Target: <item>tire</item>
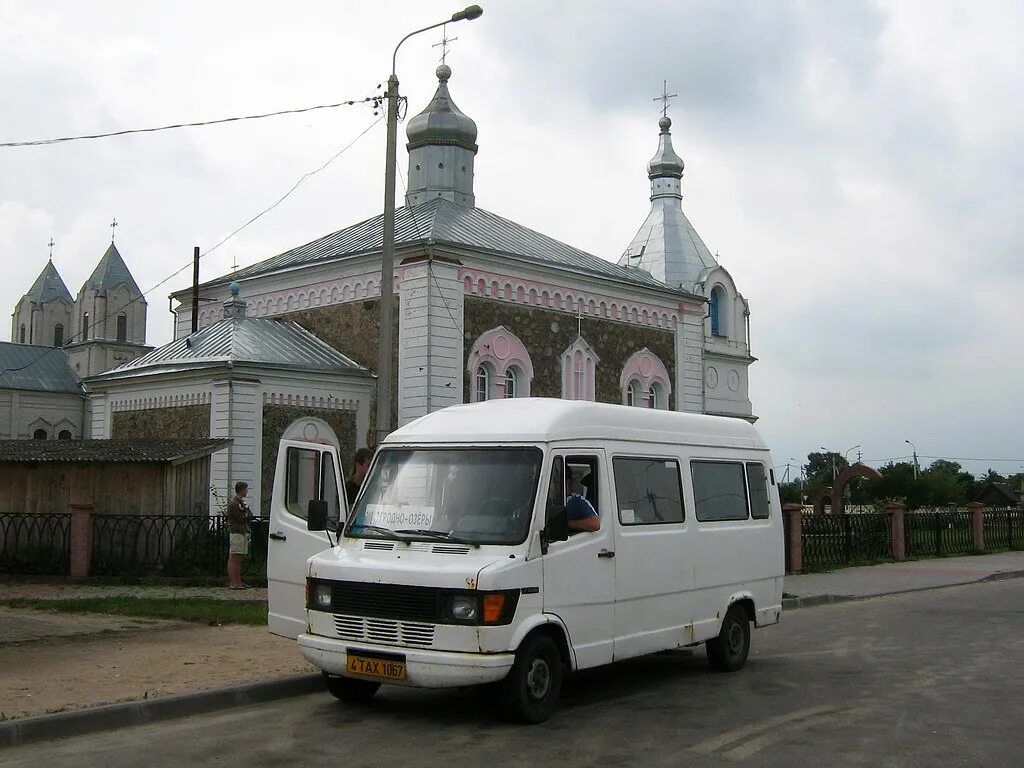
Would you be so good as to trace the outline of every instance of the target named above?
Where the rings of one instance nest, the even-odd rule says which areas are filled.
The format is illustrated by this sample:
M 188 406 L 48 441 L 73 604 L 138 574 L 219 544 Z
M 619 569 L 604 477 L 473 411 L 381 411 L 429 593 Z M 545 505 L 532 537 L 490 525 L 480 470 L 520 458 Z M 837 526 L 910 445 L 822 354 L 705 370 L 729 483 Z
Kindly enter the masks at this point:
M 706 652 L 711 668 L 721 672 L 733 672 L 742 668 L 747 660 L 750 648 L 750 630 L 749 621 L 743 606 L 734 605 L 727 611 L 718 637 L 706 641 Z
M 564 669 L 561 655 L 555 641 L 544 635 L 533 635 L 526 640 L 517 652 L 515 663 L 502 684 L 500 692 L 502 708 L 510 719 L 531 724 L 541 723 L 549 719 L 556 709 L 560 698 Z
M 323 674 L 327 690 L 336 698 L 347 703 L 361 703 L 369 701 L 382 685 L 378 682 L 330 675 L 325 672 Z

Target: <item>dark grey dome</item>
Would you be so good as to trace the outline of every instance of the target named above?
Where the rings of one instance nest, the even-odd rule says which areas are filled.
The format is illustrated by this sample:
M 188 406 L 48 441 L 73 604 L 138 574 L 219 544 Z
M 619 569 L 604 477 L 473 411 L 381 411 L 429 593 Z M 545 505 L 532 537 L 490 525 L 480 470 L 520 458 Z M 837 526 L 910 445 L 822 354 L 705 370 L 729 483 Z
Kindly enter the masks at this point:
M 664 115 L 659 121 L 660 133 L 658 150 L 648 163 L 648 170 L 649 178 L 666 177 L 681 178 L 684 168 L 684 162 L 674 151 L 672 144 L 670 131 L 671 119 Z
M 439 85 L 431 101 L 423 111 L 410 120 L 407 128 L 408 150 L 423 146 L 440 144 L 457 145 L 476 152 L 477 125 L 474 121 L 459 110 L 452 100 L 448 92 L 447 83 L 451 75 L 451 68 L 443 63 L 436 69 Z

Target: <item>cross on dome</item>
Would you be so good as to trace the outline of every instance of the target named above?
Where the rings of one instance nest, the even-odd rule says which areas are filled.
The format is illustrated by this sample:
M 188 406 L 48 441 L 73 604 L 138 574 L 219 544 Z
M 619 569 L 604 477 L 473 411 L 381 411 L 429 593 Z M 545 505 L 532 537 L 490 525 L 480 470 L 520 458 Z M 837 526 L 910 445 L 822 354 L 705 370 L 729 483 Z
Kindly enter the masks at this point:
M 655 97 L 652 101 L 662 101 L 662 109 L 663 117 L 667 117 L 667 111 L 670 99 L 677 97 L 678 93 L 669 94 L 667 87 L 667 79 L 663 83 L 663 90 L 662 95 Z
M 446 64 L 446 59 L 449 43 L 456 41 L 458 37 L 447 38 L 446 33 L 447 24 L 442 26 L 442 40 L 438 43 L 432 45 L 432 47 L 442 47 L 442 55 L 439 61 L 443 64 Z
M 48 243 L 49 249 L 49 257 L 52 262 L 52 254 L 55 243 L 54 239 L 51 237 Z
M 111 230 L 111 241 L 113 244 L 115 237 L 115 230 L 118 224 L 116 217 L 112 221 L 111 226 L 110 224 Z

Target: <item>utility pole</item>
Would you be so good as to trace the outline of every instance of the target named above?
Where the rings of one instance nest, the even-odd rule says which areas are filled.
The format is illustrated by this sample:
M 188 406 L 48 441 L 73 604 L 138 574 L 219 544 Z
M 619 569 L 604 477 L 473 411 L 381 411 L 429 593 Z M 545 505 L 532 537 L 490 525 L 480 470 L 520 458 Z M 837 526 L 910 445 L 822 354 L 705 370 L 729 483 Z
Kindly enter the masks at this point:
M 393 425 L 391 417 L 391 395 L 393 375 L 392 357 L 394 344 L 393 309 L 394 245 L 395 215 L 395 194 L 397 151 L 397 119 L 399 99 L 398 80 L 395 70 L 398 49 L 408 39 L 414 35 L 454 22 L 479 18 L 484 11 L 477 5 L 472 5 L 452 15 L 450 19 L 411 32 L 400 40 L 393 53 L 392 68 L 385 97 L 387 101 L 387 130 L 381 278 L 380 287 L 380 306 L 375 429 L 370 444 L 377 445 L 392 431 Z
M 913 452 L 913 458 L 914 478 L 915 482 L 918 478 L 918 474 L 919 470 L 917 453 L 915 444 L 908 440 L 904 440 L 907 444 L 911 445 Z
M 199 285 L 199 270 L 200 250 L 200 246 L 195 246 L 193 254 L 193 270 L 192 293 L 191 334 L 198 330 Z

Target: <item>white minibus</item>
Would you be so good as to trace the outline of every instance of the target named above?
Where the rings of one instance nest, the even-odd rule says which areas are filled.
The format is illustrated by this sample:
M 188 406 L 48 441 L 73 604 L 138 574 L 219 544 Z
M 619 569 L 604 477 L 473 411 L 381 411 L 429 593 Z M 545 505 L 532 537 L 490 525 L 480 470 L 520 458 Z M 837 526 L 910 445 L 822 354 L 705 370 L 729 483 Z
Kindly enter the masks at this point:
M 297 639 L 303 655 L 323 672 L 329 692 L 346 702 L 369 699 L 382 684 L 447 688 L 496 682 L 502 704 L 515 719 L 542 722 L 555 710 L 565 674 L 661 650 L 704 644 L 711 667 L 723 671 L 740 670 L 748 657 L 751 628 L 777 623 L 781 612 L 784 566 L 782 514 L 769 451 L 752 424 L 736 419 L 558 399 L 524 398 L 455 406 L 429 414 L 393 432 L 382 443 L 351 510 L 346 503 L 337 451 L 332 445 L 282 440 L 273 491 L 268 566 L 270 630 Z

